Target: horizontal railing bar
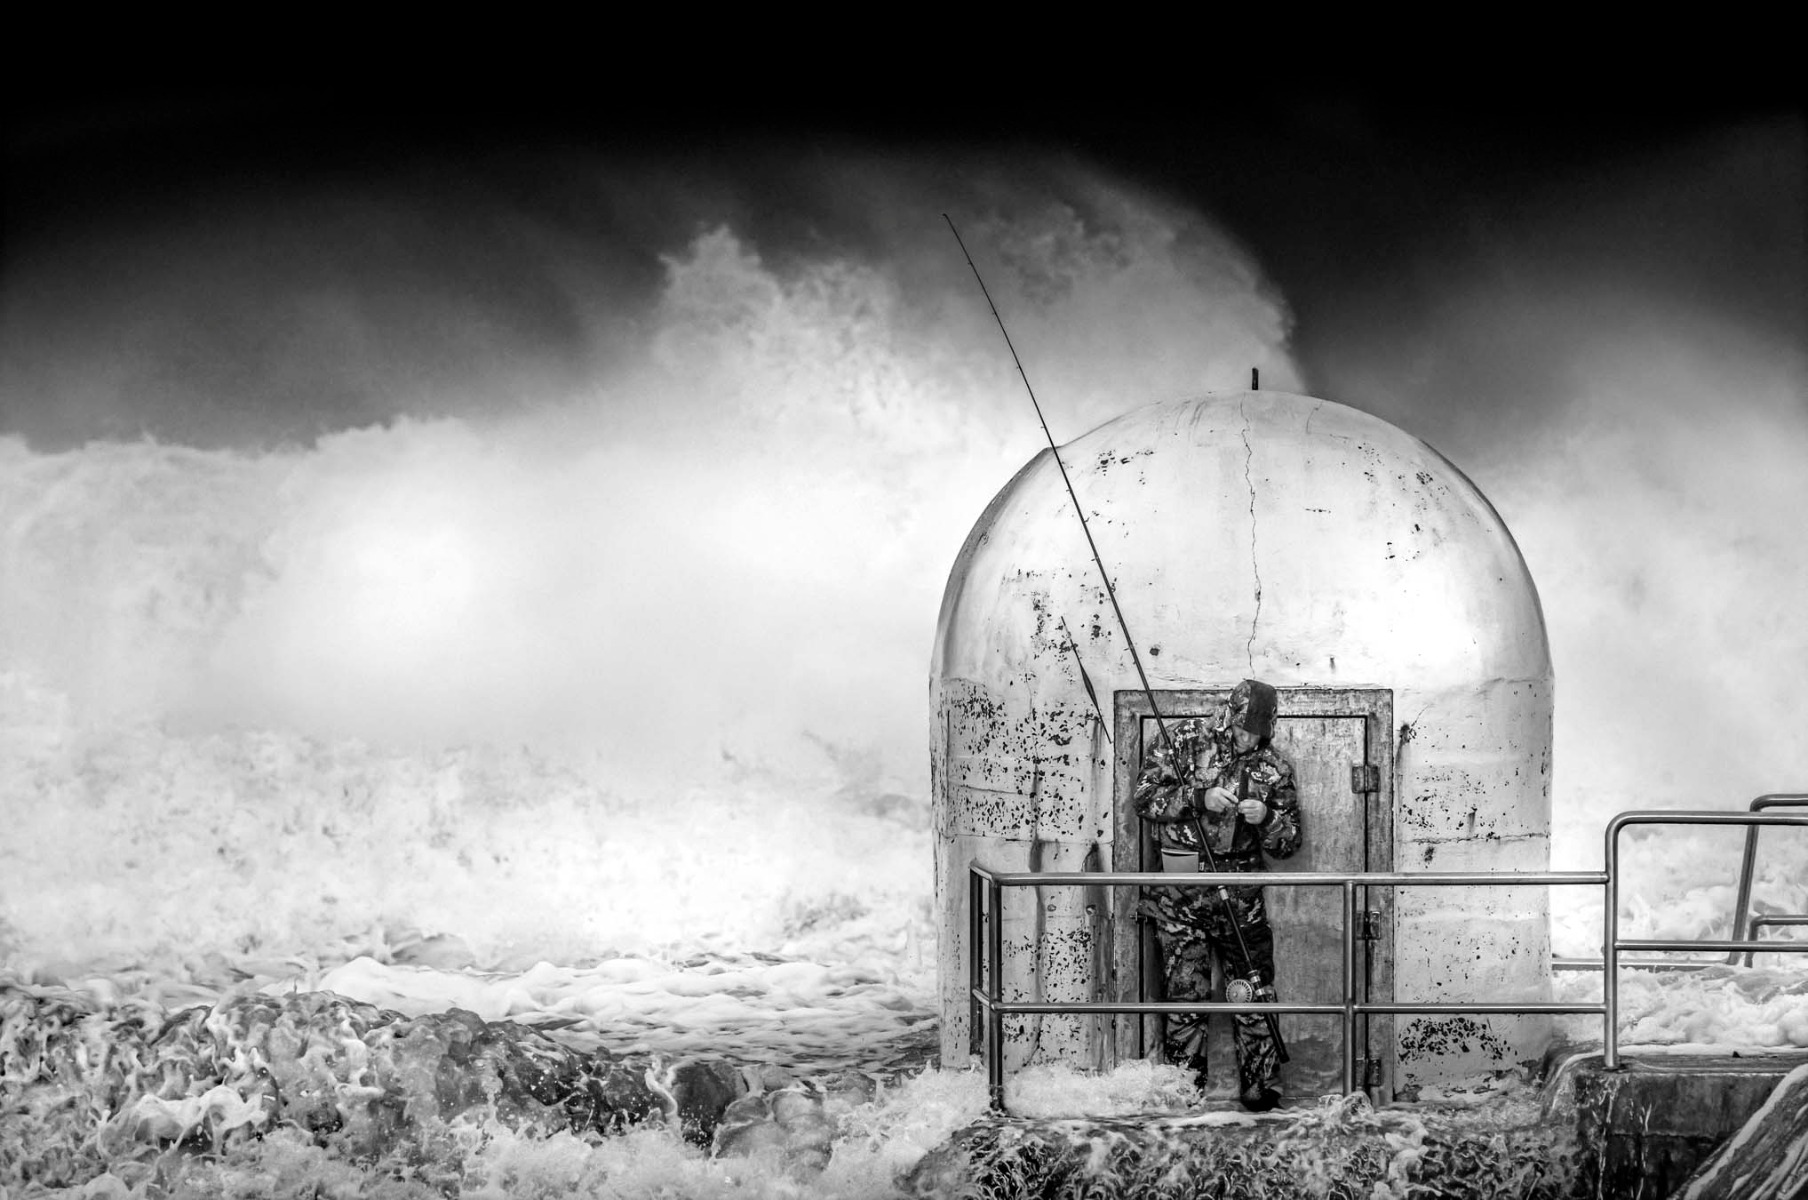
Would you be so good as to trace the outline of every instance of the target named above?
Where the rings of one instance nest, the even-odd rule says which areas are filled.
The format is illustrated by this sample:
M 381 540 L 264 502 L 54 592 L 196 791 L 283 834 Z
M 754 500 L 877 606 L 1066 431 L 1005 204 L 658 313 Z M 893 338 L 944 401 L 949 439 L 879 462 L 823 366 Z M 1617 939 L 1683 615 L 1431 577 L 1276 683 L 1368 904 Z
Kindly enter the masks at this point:
M 1808 914 L 1782 915 L 1783 914 L 1771 915 L 1759 914 L 1751 918 L 1751 924 L 1755 926 L 1797 926 L 1808 925 Z
M 1340 1003 L 1288 1003 L 1270 1002 L 1239 1004 L 1220 1002 L 1070 1002 L 1015 1002 L 993 1001 L 988 998 L 982 1002 L 990 1009 L 1009 1015 L 1083 1014 L 1087 1015 L 1144 1013 L 1149 1014 L 1178 1014 L 1223 1012 L 1238 1013 L 1273 1012 L 1295 1014 L 1342 1015 L 1346 1008 Z
M 1003 887 L 1046 886 L 1147 886 L 1156 885 L 1339 886 L 1346 881 L 1375 886 L 1491 886 L 1602 885 L 1608 881 L 1605 872 L 1556 872 L 1528 873 L 1484 872 L 1470 873 L 1385 873 L 1363 872 L 1323 873 L 1285 872 L 1027 872 L 995 873 L 974 865 L 972 871 Z
M 1704 940 L 1682 941 L 1630 940 L 1621 939 L 1616 943 L 1620 949 L 1640 951 L 1661 951 L 1714 950 L 1772 952 L 1808 952 L 1808 941 L 1764 940 Z
M 1620 813 L 1610 819 L 1607 828 L 1607 836 L 1611 841 L 1619 830 L 1630 825 L 1718 825 L 1741 826 L 1808 826 L 1808 814 L 1777 814 L 1754 812 L 1732 812 L 1713 810 L 1639 810 Z
M 1423 1014 L 1453 1014 L 1476 1013 L 1499 1014 L 1581 1014 L 1604 1015 L 1607 1010 L 1604 1002 L 1570 1004 L 1544 1002 L 1494 1003 L 1437 1002 L 1415 1003 L 1407 1002 L 1359 1003 L 1353 1006 L 1358 1013 Z
M 1233 1013 L 1255 1013 L 1268 1012 L 1303 1015 L 1341 1015 L 1347 1010 L 1342 1003 L 1284 1003 L 1272 1002 L 1237 1004 L 1222 1002 L 995 1002 L 975 988 L 975 996 L 986 1009 L 1006 1015 L 1071 1015 Z M 1518 1002 L 1514 1003 L 1410 1002 L 1355 1003 L 1351 1010 L 1358 1014 L 1453 1015 L 1472 1013 L 1561 1015 L 1566 1014 L 1602 1015 L 1607 1011 L 1603 1002 L 1585 1003 Z
M 1639 968 L 1663 970 L 1688 970 L 1725 965 L 1724 959 L 1702 960 L 1639 959 L 1619 958 L 1618 965 L 1623 968 Z M 1603 959 L 1563 958 L 1552 958 L 1551 965 L 1554 970 L 1599 971 L 1604 969 L 1605 964 Z

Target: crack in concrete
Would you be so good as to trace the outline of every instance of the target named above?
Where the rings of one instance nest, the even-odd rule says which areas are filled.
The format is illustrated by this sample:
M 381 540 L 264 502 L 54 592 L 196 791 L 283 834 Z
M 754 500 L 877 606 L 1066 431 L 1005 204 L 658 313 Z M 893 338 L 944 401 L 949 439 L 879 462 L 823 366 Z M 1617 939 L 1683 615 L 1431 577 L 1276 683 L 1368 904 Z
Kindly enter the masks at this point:
M 1251 556 L 1254 590 L 1255 610 L 1246 647 L 1246 654 L 1252 677 L 1255 672 L 1253 660 L 1253 647 L 1259 625 L 1262 596 L 1262 588 L 1257 557 L 1256 508 L 1256 494 L 1251 473 L 1253 450 L 1249 437 L 1249 422 L 1246 409 L 1246 402 L 1240 402 L 1239 411 L 1245 420 L 1242 437 L 1246 452 L 1245 469 L 1245 479 L 1250 495 L 1249 509 L 1251 520 Z
M 1313 421 L 1322 410 L 1327 402 L 1320 398 L 1309 413 L 1303 431 L 1308 435 L 1313 435 L 1314 431 L 1312 427 Z M 1348 443 L 1360 443 L 1360 436 L 1333 432 L 1316 434 L 1320 436 Z

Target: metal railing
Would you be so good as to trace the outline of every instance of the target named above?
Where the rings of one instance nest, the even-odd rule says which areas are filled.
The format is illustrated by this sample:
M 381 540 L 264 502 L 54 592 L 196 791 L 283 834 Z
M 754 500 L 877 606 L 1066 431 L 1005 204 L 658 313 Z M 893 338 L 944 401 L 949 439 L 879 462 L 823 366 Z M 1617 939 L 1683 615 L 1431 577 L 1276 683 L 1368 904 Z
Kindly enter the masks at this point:
M 1756 937 L 1759 927 L 1774 926 L 1808 925 L 1808 914 L 1771 914 L 1752 917 L 1750 909 L 1759 828 L 1754 825 L 1747 829 L 1734 915 L 1733 938 Z M 1772 793 L 1753 798 L 1748 807 L 1749 811 L 1756 812 L 1775 807 L 1808 807 L 1808 793 Z M 1735 965 L 1741 953 L 1734 950 L 1727 955 L 1726 963 Z M 1755 951 L 1744 951 L 1744 965 L 1751 966 Z
M 1808 814 L 1767 814 L 1755 800 L 1747 812 L 1680 811 L 1672 812 L 1624 812 L 1613 817 L 1607 825 L 1605 866 L 1609 886 L 1603 916 L 1603 996 L 1609 1010 L 1604 1019 L 1603 1066 L 1609 1070 L 1619 1069 L 1617 1015 L 1619 950 L 1645 951 L 1729 950 L 1729 961 L 1739 953 L 1760 949 L 1770 952 L 1808 953 L 1808 942 L 1761 942 L 1737 936 L 1743 923 L 1735 913 L 1735 937 L 1728 939 L 1659 940 L 1621 939 L 1618 935 L 1618 894 L 1619 834 L 1628 824 L 1746 826 L 1748 851 L 1752 853 L 1756 829 L 1761 826 L 1808 826 Z M 1742 912 L 1749 900 L 1748 894 L 1739 906 Z M 1749 887 L 1749 875 L 1741 878 Z
M 1006 1015 L 1067 1014 L 1293 1013 L 1340 1016 L 1342 1036 L 1342 1083 L 1345 1094 L 1356 1091 L 1356 1019 L 1367 1015 L 1601 1015 L 1603 1022 L 1603 1068 L 1620 1070 L 1617 1033 L 1619 952 L 1719 949 L 1808 952 L 1808 943 L 1700 940 L 1688 941 L 1621 939 L 1618 935 L 1619 831 L 1631 824 L 1808 826 L 1808 814 L 1673 811 L 1620 813 L 1607 825 L 1605 870 L 1596 872 L 1403 873 L 1399 872 L 1263 872 L 1254 877 L 1241 872 L 995 872 L 977 863 L 969 864 L 969 997 L 973 1033 L 981 1032 L 992 1109 L 1004 1112 L 1003 1022 Z M 1342 889 L 1342 998 L 1336 1003 L 1243 1002 L 1090 1002 L 1006 1001 L 1003 997 L 1002 895 L 1004 887 L 1140 887 L 1160 885 L 1338 887 Z M 1545 885 L 1596 885 L 1605 887 L 1603 931 L 1603 999 L 1599 1003 L 1505 1002 L 1378 1002 L 1356 999 L 1356 888 L 1375 886 L 1541 886 Z

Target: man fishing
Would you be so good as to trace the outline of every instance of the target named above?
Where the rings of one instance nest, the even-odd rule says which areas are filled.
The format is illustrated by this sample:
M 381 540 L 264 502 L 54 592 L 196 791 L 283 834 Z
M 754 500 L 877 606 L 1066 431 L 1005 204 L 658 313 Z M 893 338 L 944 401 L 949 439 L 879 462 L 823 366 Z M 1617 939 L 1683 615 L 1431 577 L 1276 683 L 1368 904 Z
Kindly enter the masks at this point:
M 1264 853 L 1279 859 L 1295 854 L 1303 838 L 1292 765 L 1270 747 L 1277 707 L 1276 689 L 1253 679 L 1239 683 L 1214 721 L 1195 717 L 1177 723 L 1147 751 L 1133 798 L 1139 816 L 1157 825 L 1165 860 L 1184 870 L 1262 871 Z M 1213 954 L 1224 961 L 1228 1000 L 1267 1002 L 1275 1000 L 1273 940 L 1260 887 L 1158 886 L 1147 890 L 1138 911 L 1156 924 L 1168 1001 L 1209 1000 Z M 1277 1032 L 1264 1014 L 1241 1013 L 1234 1016 L 1234 1042 L 1238 1063 L 1240 1101 L 1250 1111 L 1267 1111 L 1280 1102 Z M 1164 1048 L 1169 1062 L 1192 1069 L 1202 1089 L 1207 1081 L 1207 1016 L 1198 1013 L 1167 1016 Z M 1197 866 L 1202 834 L 1208 841 L 1210 866 Z
M 1056 443 L 1001 316 L 950 218 L 943 216 L 974 273 L 1018 369 L 1064 483 L 1161 736 L 1147 758 L 1133 798 L 1140 815 L 1168 829 L 1164 844 L 1200 850 L 1200 838 L 1223 838 L 1226 850 L 1220 861 L 1215 843 L 1206 845 L 1208 870 L 1262 870 L 1262 850 L 1282 859 L 1299 849 L 1301 830 L 1291 764 L 1268 747 L 1277 706 L 1273 687 L 1250 679 L 1239 684 L 1213 728 L 1194 718 L 1180 723 L 1179 734 L 1171 738 L 1113 586 Z M 1227 888 L 1156 887 L 1138 909 L 1157 923 L 1171 999 L 1204 999 L 1209 996 L 1211 953 L 1223 955 L 1233 981 L 1241 979 L 1254 1000 L 1274 1000 L 1272 939 L 1259 887 Z M 1265 1111 L 1279 1104 L 1278 1065 L 1287 1057 L 1273 1013 L 1237 1015 L 1235 1041 L 1241 1078 L 1240 1099 L 1251 1111 Z M 1191 1064 L 1203 1087 L 1206 1069 L 1205 1020 L 1198 1016 L 1170 1018 L 1165 1042 L 1170 1062 Z M 994 1083 L 994 1105 L 1002 1106 L 1002 1081 Z M 1088 694 L 1099 707 L 1090 680 L 1084 681 Z

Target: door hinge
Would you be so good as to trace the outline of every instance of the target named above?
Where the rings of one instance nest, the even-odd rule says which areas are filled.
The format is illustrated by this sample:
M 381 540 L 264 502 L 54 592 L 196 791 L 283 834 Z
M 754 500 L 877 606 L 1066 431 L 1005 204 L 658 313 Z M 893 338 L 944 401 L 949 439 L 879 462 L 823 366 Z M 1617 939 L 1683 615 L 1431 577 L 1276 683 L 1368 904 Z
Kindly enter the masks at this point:
M 1372 1089 L 1380 1087 L 1384 1082 L 1382 1061 L 1378 1058 L 1369 1057 L 1360 1060 L 1362 1082 L 1361 1086 L 1366 1089 Z
M 1380 788 L 1380 776 L 1378 767 L 1370 764 L 1356 764 L 1351 766 L 1351 792 L 1364 795 L 1378 792 Z
M 1364 910 L 1360 915 L 1360 926 L 1359 939 L 1365 941 L 1379 941 L 1382 936 L 1382 913 L 1378 910 Z

